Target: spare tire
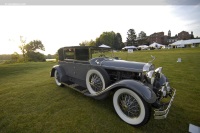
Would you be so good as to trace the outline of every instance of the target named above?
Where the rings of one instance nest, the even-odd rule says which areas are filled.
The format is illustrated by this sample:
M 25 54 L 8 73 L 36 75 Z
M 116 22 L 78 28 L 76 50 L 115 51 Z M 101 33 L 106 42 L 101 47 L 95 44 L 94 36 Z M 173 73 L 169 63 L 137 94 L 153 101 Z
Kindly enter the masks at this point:
M 110 81 L 110 79 L 108 73 L 103 68 L 95 67 L 97 68 L 93 68 L 88 71 L 86 75 L 86 85 L 88 90 L 91 94 L 95 95 L 102 91 L 109 85 Z

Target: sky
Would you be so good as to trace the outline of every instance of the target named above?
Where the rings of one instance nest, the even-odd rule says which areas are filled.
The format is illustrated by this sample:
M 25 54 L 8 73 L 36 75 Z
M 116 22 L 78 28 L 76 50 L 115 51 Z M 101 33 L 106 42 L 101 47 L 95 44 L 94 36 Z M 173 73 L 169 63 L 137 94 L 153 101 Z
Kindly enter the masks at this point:
M 196 5 L 129 5 L 131 6 L 123 5 L 119 6 L 117 5 L 113 6 L 107 5 L 96 6 L 92 5 L 88 6 L 86 5 L 82 6 L 78 5 L 52 6 L 0 6 L 0 54 L 12 54 L 13 52 L 17 52 L 21 54 L 19 47 L 20 43 L 20 36 L 23 36 L 27 43 L 33 40 L 41 40 L 45 47 L 44 54 L 55 54 L 60 47 L 69 46 L 78 46 L 80 42 L 94 40 L 102 33 L 106 31 L 113 31 L 121 34 L 123 42 L 126 42 L 127 32 L 130 29 L 135 29 L 137 36 L 142 30 L 148 35 L 163 31 L 166 36 L 170 29 L 172 36 L 184 30 L 189 32 L 193 31 L 194 36 L 200 36 L 200 4 Z

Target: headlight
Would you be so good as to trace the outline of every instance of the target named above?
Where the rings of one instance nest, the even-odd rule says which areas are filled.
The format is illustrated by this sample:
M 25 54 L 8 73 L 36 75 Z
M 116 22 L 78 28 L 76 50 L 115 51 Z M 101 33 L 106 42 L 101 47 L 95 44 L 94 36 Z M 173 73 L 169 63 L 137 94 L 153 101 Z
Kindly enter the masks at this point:
M 143 72 L 147 72 L 155 69 L 155 66 L 154 65 L 150 63 L 146 63 L 143 68 Z
M 146 76 L 149 78 L 152 78 L 154 71 L 153 70 L 148 72 L 147 72 Z
M 155 70 L 156 74 L 156 77 L 161 78 L 162 68 L 163 67 L 160 67 Z
M 151 84 L 153 84 L 155 79 L 155 75 L 154 70 L 152 70 L 148 72 L 147 71 L 146 75 Z
M 162 73 L 162 67 L 158 67 L 155 71 L 155 72 L 160 73 Z

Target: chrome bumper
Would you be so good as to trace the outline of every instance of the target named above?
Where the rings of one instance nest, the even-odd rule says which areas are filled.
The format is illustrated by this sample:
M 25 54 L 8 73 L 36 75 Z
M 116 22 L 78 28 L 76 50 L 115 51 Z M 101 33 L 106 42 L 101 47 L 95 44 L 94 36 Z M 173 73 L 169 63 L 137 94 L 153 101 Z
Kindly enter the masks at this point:
M 172 103 L 174 99 L 176 93 L 176 89 L 173 89 L 173 93 L 174 92 L 172 97 L 171 98 L 169 103 L 166 109 L 162 110 L 164 109 L 160 110 L 162 109 L 155 109 L 154 112 L 154 119 L 165 119 L 166 118 L 168 114 Z

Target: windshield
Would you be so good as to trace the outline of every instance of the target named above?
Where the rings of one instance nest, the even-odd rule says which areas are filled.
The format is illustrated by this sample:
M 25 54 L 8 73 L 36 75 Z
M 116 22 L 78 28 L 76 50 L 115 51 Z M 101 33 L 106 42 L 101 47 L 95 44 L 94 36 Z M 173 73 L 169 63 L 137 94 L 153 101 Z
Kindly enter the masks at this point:
M 113 53 L 112 49 L 107 49 L 109 48 L 105 49 L 107 48 L 103 48 L 101 49 L 91 49 L 92 58 L 101 57 L 113 58 L 114 57 L 114 53 Z

